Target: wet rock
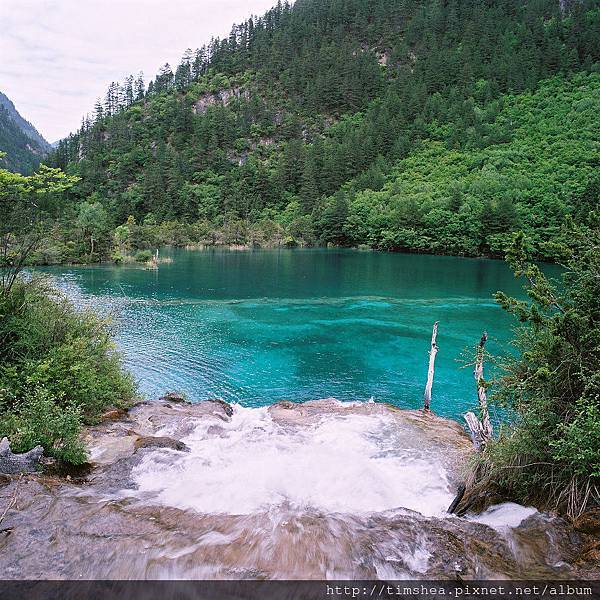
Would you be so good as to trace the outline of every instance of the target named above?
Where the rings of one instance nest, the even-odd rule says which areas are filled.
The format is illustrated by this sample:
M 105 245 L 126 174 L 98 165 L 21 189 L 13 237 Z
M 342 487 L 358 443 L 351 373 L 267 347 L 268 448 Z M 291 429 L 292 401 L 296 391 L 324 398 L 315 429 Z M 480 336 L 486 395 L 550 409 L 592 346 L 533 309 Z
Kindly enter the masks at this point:
M 111 464 L 127 456 L 131 456 L 136 450 L 135 445 L 138 435 L 133 432 L 128 431 L 121 426 L 110 429 L 104 429 L 100 427 L 90 428 L 84 437 L 84 442 L 88 449 L 88 457 L 90 462 L 95 465 L 99 466 Z
M 185 452 L 189 452 L 190 450 L 188 446 L 181 441 L 168 437 L 158 437 L 149 436 L 145 437 L 140 437 L 133 443 L 136 450 L 143 448 L 165 448 Z
M 86 480 L 89 475 L 93 472 L 94 465 L 88 462 L 78 465 L 72 465 L 59 461 L 55 460 L 51 462 L 44 461 L 44 474 L 50 476 L 54 476 L 78 482 L 82 482 Z
M 122 497 L 127 494 L 127 490 L 133 490 L 137 489 L 137 485 L 132 474 L 135 468 L 141 464 L 147 454 L 158 449 L 155 448 L 141 448 L 133 454 L 120 458 L 115 462 L 101 467 L 94 472 L 88 480 L 95 495 L 109 496 L 117 496 Z M 124 503 L 128 502 L 125 500 L 120 500 Z
M 295 403 L 292 402 L 287 400 L 283 400 L 275 405 L 279 408 L 291 410 L 295 408 Z
M 222 426 L 216 425 L 210 425 L 207 430 L 207 434 L 211 436 L 215 436 L 220 437 L 224 436 L 225 432 L 225 431 Z
M 21 511 L 9 511 L 4 527 L 11 528 L 12 534 L 0 542 L 0 568 L 7 578 L 23 577 L 73 579 L 83 576 L 100 579 L 122 578 L 151 579 L 204 579 L 236 577 L 321 579 L 326 578 L 398 579 L 403 578 L 440 579 L 455 578 L 458 569 L 463 577 L 478 579 L 579 576 L 577 567 L 548 565 L 526 545 L 515 548 L 513 540 L 485 526 L 458 519 L 427 519 L 415 513 L 366 516 L 287 511 L 246 515 L 205 515 L 169 507 L 159 507 L 122 500 L 109 500 L 98 494 L 83 494 L 72 486 L 48 487 L 30 482 L 20 491 L 22 506 Z M 65 514 L 69 516 L 69 528 L 65 527 Z
M 180 403 L 191 404 L 184 395 L 178 392 L 171 391 L 166 393 L 165 395 L 159 398 L 159 401 L 164 402 Z
M 17 454 L 11 452 L 9 440 L 5 437 L 0 442 L 0 473 L 7 474 L 34 473 L 41 469 L 40 461 L 44 451 L 42 446 L 37 446 L 28 452 Z
M 555 565 L 558 571 L 562 570 L 568 573 L 568 564 L 573 564 L 577 558 L 582 542 L 581 538 L 568 522 L 557 516 L 537 512 L 526 519 L 518 526 L 510 530 L 510 538 L 513 542 L 515 555 L 523 554 L 525 560 L 529 562 L 529 568 L 534 575 L 537 565 Z
M 596 535 L 600 535 L 600 507 L 595 507 L 581 515 L 575 520 L 574 525 L 575 529 L 583 533 Z
M 223 411 L 227 417 L 232 417 L 234 413 L 233 407 L 228 403 L 220 399 L 212 399 L 207 401 L 215 404 L 219 406 Z
M 397 422 L 398 431 L 402 431 L 402 443 L 414 448 L 428 448 L 439 454 L 439 463 L 447 470 L 450 481 L 456 489 L 463 481 L 463 469 L 473 452 L 472 442 L 462 427 L 457 423 L 420 410 L 401 410 L 392 405 L 381 403 L 341 402 L 333 398 L 297 403 L 286 401 L 277 403 L 269 407 L 269 414 L 276 423 L 289 427 L 309 426 L 317 424 L 324 418 L 342 418 L 352 415 L 376 416 L 391 416 Z
M 88 428 L 84 437 L 84 442 L 87 448 L 90 462 L 99 467 L 115 463 L 120 460 L 131 456 L 143 447 L 169 447 L 182 451 L 187 451 L 184 443 L 179 441 L 193 432 L 200 420 L 212 420 L 220 423 L 231 420 L 232 407 L 223 401 L 209 401 L 192 404 L 185 402 L 167 400 L 156 402 L 141 402 L 134 406 L 118 421 L 105 421 L 99 425 Z M 157 442 L 149 438 L 161 438 L 163 442 Z
M 125 409 L 118 408 L 120 409 L 116 409 L 110 410 L 101 415 L 100 420 L 103 421 L 114 421 L 119 420 L 126 416 L 127 412 Z
M 591 566 L 595 566 L 596 572 L 600 577 L 600 539 L 595 539 L 590 542 L 586 543 L 583 547 L 578 562 L 581 564 L 588 564 Z

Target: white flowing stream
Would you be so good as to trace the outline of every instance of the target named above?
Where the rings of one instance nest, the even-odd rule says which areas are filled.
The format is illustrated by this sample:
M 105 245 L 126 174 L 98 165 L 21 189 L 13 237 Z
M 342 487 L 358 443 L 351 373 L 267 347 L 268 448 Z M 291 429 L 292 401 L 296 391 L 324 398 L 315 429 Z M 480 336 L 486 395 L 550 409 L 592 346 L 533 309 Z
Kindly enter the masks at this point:
M 161 503 L 206 514 L 249 514 L 279 506 L 300 510 L 318 510 L 329 513 L 369 513 L 401 508 L 417 511 L 426 516 L 442 516 L 453 499 L 453 491 L 433 447 L 414 437 L 414 429 L 402 429 L 392 415 L 377 414 L 371 416 L 356 414 L 325 418 L 314 424 L 297 428 L 285 427 L 273 421 L 267 409 L 236 407 L 232 420 L 219 426 L 215 434 L 215 423 L 199 420 L 191 435 L 182 439 L 191 451 L 184 454 L 171 451 L 154 452 L 146 456 L 133 475 L 141 493 L 156 495 Z

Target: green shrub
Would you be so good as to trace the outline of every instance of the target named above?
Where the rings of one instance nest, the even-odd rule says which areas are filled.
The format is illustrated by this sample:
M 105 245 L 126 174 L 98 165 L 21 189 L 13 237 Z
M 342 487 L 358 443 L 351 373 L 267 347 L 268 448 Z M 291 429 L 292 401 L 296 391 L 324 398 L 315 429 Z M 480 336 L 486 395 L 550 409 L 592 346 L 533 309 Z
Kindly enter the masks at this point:
M 135 261 L 139 263 L 145 263 L 150 261 L 152 257 L 152 252 L 149 250 L 139 250 L 135 255 Z
M 82 451 L 76 440 L 81 423 L 94 423 L 106 408 L 126 405 L 135 396 L 135 388 L 132 378 L 123 369 L 120 357 L 115 351 L 106 322 L 89 312 L 78 312 L 66 299 L 39 278 L 28 282 L 18 281 L 8 293 L 0 291 L 0 437 L 7 436 L 22 451 L 41 443 L 48 453 L 70 462 L 81 462 Z
M 567 258 L 562 284 L 554 283 L 546 278 L 537 266 L 528 261 L 523 236 L 518 235 L 507 257 L 517 275 L 526 279 L 530 302 L 520 301 L 500 293 L 496 297 L 504 308 L 515 315 L 523 325 L 514 341 L 519 354 L 505 362 L 503 375 L 491 399 L 513 409 L 518 417 L 515 425 L 505 428 L 499 439 L 488 446 L 486 456 L 491 478 L 520 502 L 537 501 L 575 516 L 588 504 L 600 501 L 600 253 L 598 247 L 600 229 L 592 212 L 590 226 L 566 228 L 563 237 L 565 243 L 556 249 Z
M 0 429 L 11 441 L 11 449 L 16 452 L 23 452 L 42 444 L 47 454 L 73 464 L 82 464 L 86 459 L 85 449 L 79 437 L 82 421 L 81 411 L 72 401 L 61 407 L 62 402 L 57 401 L 50 391 L 42 387 L 36 387 L 14 406 L 13 410 L 4 412 L 0 416 Z

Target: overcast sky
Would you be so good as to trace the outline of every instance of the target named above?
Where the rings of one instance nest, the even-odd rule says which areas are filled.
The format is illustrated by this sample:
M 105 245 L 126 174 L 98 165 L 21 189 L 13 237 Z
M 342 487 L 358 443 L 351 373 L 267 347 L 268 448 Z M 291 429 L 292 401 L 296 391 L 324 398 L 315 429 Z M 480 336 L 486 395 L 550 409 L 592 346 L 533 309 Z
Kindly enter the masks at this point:
M 143 71 L 147 83 L 166 61 L 176 67 L 186 47 L 194 49 L 209 41 L 211 36 L 222 37 L 228 34 L 232 24 L 241 22 L 252 14 L 261 14 L 275 4 L 277 0 L 0 0 L 0 88 L 15 104 L 21 115 L 32 123 L 48 141 L 53 142 L 77 129 L 84 114 L 91 113 L 96 97 L 103 96 L 110 81 L 122 81 L 127 74 Z

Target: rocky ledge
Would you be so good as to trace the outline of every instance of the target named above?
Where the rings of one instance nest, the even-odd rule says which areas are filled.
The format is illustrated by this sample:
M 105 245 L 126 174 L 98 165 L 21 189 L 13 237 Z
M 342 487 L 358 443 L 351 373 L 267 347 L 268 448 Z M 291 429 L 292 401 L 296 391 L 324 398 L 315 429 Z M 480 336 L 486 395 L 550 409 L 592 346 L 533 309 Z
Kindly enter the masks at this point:
M 441 506 L 461 483 L 471 451 L 471 442 L 458 423 L 417 411 L 404 411 L 385 404 L 338 402 L 332 399 L 302 403 L 281 402 L 261 411 L 260 417 L 217 400 L 190 405 L 175 396 L 140 404 L 128 411 L 110 413 L 102 424 L 89 429 L 85 435 L 91 465 L 67 478 L 42 473 L 0 478 L 0 574 L 7 579 L 31 579 L 288 578 L 467 578 L 591 578 L 600 574 L 593 560 L 594 524 L 583 521 L 579 531 L 558 518 L 517 506 L 494 507 L 482 515 L 452 516 L 430 507 L 439 491 Z M 359 463 L 364 453 L 383 477 L 376 481 L 358 464 L 354 471 L 344 471 L 344 464 L 329 457 L 337 451 L 344 458 L 343 439 L 337 447 L 327 437 L 340 426 L 355 446 L 363 439 L 355 430 L 368 425 L 363 444 L 347 460 Z M 294 465 L 312 465 L 313 477 L 296 487 Z M 321 469 L 325 472 L 336 502 L 318 495 Z M 414 479 L 396 480 L 397 465 L 406 463 Z M 273 478 L 261 470 L 263 455 L 269 457 L 263 468 L 280 469 Z M 398 506 L 389 506 L 390 491 L 399 495 Z M 439 487 L 430 474 L 439 472 L 442 483 Z M 304 495 L 309 499 L 303 504 L 296 501 Z M 206 499 L 216 498 L 214 508 Z

